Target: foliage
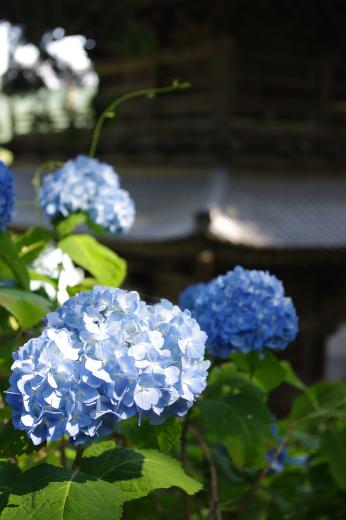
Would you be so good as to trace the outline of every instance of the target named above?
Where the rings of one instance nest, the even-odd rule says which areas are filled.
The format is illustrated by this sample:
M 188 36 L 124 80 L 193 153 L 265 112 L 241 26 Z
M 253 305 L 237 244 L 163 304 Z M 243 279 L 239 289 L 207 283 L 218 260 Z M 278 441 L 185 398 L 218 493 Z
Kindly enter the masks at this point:
M 232 278 L 238 300 L 231 299 L 231 309 L 221 305 L 223 296 L 208 308 L 208 315 L 216 326 L 213 340 L 217 342 L 220 330 L 233 333 L 245 315 L 246 348 L 228 349 L 225 359 L 212 359 L 205 393 L 206 363 L 203 359 L 206 336 L 192 316 L 166 301 L 149 306 L 136 295 L 119 288 L 126 276 L 126 261 L 85 231 L 75 233 L 79 225 L 92 225 L 85 212 L 77 210 L 53 223 L 50 230 L 36 227 L 18 234 L 2 230 L 0 237 L 0 510 L 3 519 L 107 519 L 196 518 L 259 520 L 346 518 L 346 383 L 324 382 L 307 387 L 288 362 L 277 357 L 276 348 L 258 348 L 259 320 L 266 316 L 279 349 L 295 331 L 295 316 L 279 281 L 263 276 L 270 286 L 268 304 L 268 285 L 256 274 L 256 291 L 245 291 L 242 280 Z M 273 391 L 284 390 L 288 384 L 295 389 L 296 396 L 286 417 L 276 420 L 270 405 Z M 115 116 L 124 98 L 120 98 L 102 114 L 92 139 L 91 156 L 95 151 L 101 128 L 106 118 Z M 271 317 L 282 319 L 288 308 L 291 330 L 270 322 Z M 150 92 L 156 94 L 187 86 L 180 83 Z M 39 191 L 41 173 L 51 168 L 45 164 L 34 178 L 35 187 Z M 200 296 L 188 290 L 189 308 L 193 307 Z M 146 90 L 126 95 L 124 100 L 151 93 Z M 59 307 L 58 295 L 63 285 L 66 302 Z M 72 441 L 80 440 L 89 442 L 75 447 Z M 10 377 L 12 389 L 4 398 Z M 238 269 L 241 278 L 246 272 Z

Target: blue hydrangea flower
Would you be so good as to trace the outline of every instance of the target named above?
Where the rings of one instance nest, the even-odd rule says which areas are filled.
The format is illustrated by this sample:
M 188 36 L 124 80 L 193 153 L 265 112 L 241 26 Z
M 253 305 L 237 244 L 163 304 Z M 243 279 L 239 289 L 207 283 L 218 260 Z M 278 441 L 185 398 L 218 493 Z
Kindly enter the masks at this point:
M 298 466 L 305 466 L 310 458 L 306 455 L 293 456 L 289 455 L 287 449 L 285 445 L 282 445 L 280 452 L 277 454 L 276 450 L 269 450 L 266 457 L 269 464 L 270 462 L 270 473 L 280 473 L 284 471 L 286 467 L 291 465 Z
M 234 270 L 216 278 L 207 284 L 199 284 L 187 288 L 180 296 L 180 304 L 181 308 L 190 310 L 192 315 L 208 335 L 207 348 L 214 355 L 224 358 L 234 351 L 246 353 L 252 350 L 262 352 L 266 349 L 283 350 L 296 337 L 298 329 L 296 312 L 291 299 L 285 296 L 283 285 L 277 278 L 267 272 L 255 270 L 247 270 L 238 266 Z
M 4 231 L 12 219 L 14 211 L 15 197 L 14 181 L 13 174 L 1 160 L 0 163 L 0 231 Z
M 188 310 L 184 312 L 166 300 L 154 305 L 149 305 L 140 300 L 138 293 L 106 287 L 95 287 L 92 291 L 81 293 L 65 302 L 59 309 L 47 315 L 47 325 L 40 337 L 29 340 L 15 355 L 10 380 L 11 387 L 6 393 L 6 400 L 13 409 L 13 423 L 16 428 L 25 430 L 34 443 L 38 444 L 45 440 L 56 440 L 65 433 L 74 444 L 82 444 L 91 439 L 110 433 L 119 421 L 137 415 L 138 419 L 147 418 L 153 424 L 161 423 L 169 416 L 184 416 L 205 387 L 209 362 L 204 360 L 206 336 Z
M 271 428 L 273 436 L 276 437 L 279 444 L 279 448 L 269 450 L 266 455 L 267 461 L 270 465 L 270 473 L 280 473 L 284 471 L 287 466 L 292 465 L 301 466 L 305 466 L 308 461 L 309 457 L 304 454 L 292 456 L 288 453 L 286 445 L 283 440 L 279 435 L 277 423 L 273 423 Z
M 135 216 L 135 209 L 134 204 L 128 193 L 120 188 L 118 176 L 110 165 L 85 156 L 79 155 L 74 159 L 67 162 L 58 170 L 44 177 L 40 193 L 40 204 L 42 212 L 51 220 L 55 222 L 77 212 L 86 212 L 92 221 L 112 233 L 123 233 L 128 231 L 133 224 Z

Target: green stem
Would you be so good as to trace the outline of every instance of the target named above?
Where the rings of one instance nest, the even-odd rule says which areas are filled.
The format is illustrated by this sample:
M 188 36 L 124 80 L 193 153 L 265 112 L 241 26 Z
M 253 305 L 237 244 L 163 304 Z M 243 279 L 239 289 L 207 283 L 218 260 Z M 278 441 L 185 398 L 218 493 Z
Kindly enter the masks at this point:
M 162 94 L 172 92 L 176 90 L 184 90 L 191 87 L 190 83 L 185 82 L 183 84 L 176 80 L 171 85 L 163 87 L 143 89 L 126 94 L 113 101 L 102 113 L 96 123 L 89 152 L 89 157 L 94 157 L 99 140 L 101 131 L 104 123 L 107 118 L 116 118 L 118 110 L 120 106 L 127 101 L 140 97 L 145 97 L 152 98 L 159 94 Z
M 75 458 L 72 467 L 74 469 L 79 469 L 83 454 L 85 448 L 81 446 L 77 446 Z
M 181 441 L 180 455 L 182 466 L 185 471 L 187 470 L 187 436 L 188 430 L 190 423 L 190 419 L 192 408 L 187 412 L 184 418 L 182 430 Z M 191 501 L 189 496 L 185 493 L 183 494 L 184 504 L 184 508 L 185 512 L 184 516 L 185 520 L 190 520 L 191 516 Z
M 65 451 L 66 445 L 66 439 L 63 437 L 62 437 L 59 445 L 60 459 L 61 466 L 64 468 L 66 468 L 66 455 Z
M 41 177 L 44 172 L 51 171 L 60 167 L 65 163 L 58 161 L 46 161 L 40 165 L 36 170 L 33 176 L 32 180 L 32 184 L 35 190 L 35 205 L 36 213 L 39 218 L 40 215 L 39 196 L 39 192 L 41 184 Z
M 218 487 L 218 477 L 217 472 L 212 456 L 211 452 L 208 445 L 199 431 L 194 426 L 190 425 L 190 430 L 196 439 L 201 448 L 209 467 L 210 477 L 210 487 L 209 491 L 210 505 L 211 518 L 215 520 L 222 520 L 222 515 L 219 504 Z
M 238 509 L 238 517 L 246 510 L 249 504 L 255 497 L 261 486 L 263 481 L 268 474 L 272 466 L 273 462 L 279 459 L 280 455 L 284 449 L 290 437 L 295 426 L 297 425 L 298 421 L 293 421 L 287 430 L 286 434 L 284 436 L 270 461 L 267 464 L 260 473 L 256 481 L 254 486 L 245 496 L 241 502 Z

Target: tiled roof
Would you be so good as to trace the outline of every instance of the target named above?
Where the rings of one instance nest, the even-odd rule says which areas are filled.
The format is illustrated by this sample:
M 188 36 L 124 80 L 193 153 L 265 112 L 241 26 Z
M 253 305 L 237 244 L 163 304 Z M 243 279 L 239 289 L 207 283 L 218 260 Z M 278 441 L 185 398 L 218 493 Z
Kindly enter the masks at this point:
M 136 203 L 137 217 L 135 225 L 129 234 L 120 241 L 140 242 L 167 241 L 187 238 L 201 232 L 201 220 L 204 224 L 202 230 L 210 239 L 237 245 L 261 248 L 298 249 L 346 249 L 346 175 L 331 173 L 295 172 L 277 172 L 273 173 L 253 171 L 228 172 L 219 168 L 212 172 L 180 168 L 175 172 L 156 168 L 137 170 L 125 167 L 120 170 L 125 188 L 129 190 Z M 27 199 L 33 196 L 28 168 L 19 168 L 16 172 L 18 199 Z M 18 205 L 15 225 L 28 226 L 37 222 L 32 206 Z

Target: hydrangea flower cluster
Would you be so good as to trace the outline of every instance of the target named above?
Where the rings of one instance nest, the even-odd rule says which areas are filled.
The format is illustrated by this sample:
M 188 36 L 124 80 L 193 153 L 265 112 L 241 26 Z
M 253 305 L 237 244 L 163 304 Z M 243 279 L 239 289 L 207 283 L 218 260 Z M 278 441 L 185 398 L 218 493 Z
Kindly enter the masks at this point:
M 233 270 L 216 278 L 206 284 L 199 284 L 188 287 L 180 296 L 180 304 L 181 308 L 190 310 L 192 315 L 208 335 L 207 348 L 212 354 L 225 359 L 231 352 L 236 351 L 246 353 L 252 350 L 262 352 L 266 349 L 282 350 L 297 336 L 297 315 L 291 299 L 286 297 L 282 283 L 274 276 L 267 272 L 255 270 L 247 270 L 239 266 Z
M 30 340 L 15 354 L 10 381 L 11 387 L 6 393 L 6 400 L 13 409 L 14 427 L 24 430 L 36 445 L 46 440 L 55 440 L 67 433 L 73 444 L 82 444 L 93 438 L 111 433 L 118 421 L 137 415 L 140 420 L 146 417 L 153 424 L 162 423 L 169 416 L 183 416 L 206 386 L 207 369 L 210 363 L 203 358 L 205 349 L 206 335 L 188 311 L 184 312 L 166 300 L 151 306 L 140 300 L 138 293 L 98 286 L 91 291 L 81 293 L 70 299 L 56 311 L 47 315 L 47 326 L 39 337 Z
M 11 222 L 14 211 L 15 196 L 14 181 L 13 174 L 1 160 L 0 162 L 0 231 L 4 231 L 7 225 Z
M 77 286 L 83 282 L 84 278 L 84 271 L 74 265 L 70 257 L 59 248 L 52 242 L 47 245 L 31 265 L 31 269 L 37 273 L 48 277 L 57 282 L 57 287 L 45 281 L 39 280 L 30 280 L 30 289 L 34 291 L 43 288 L 51 300 L 57 300 L 59 304 L 63 304 L 69 297 L 68 288 Z
M 40 205 L 43 213 L 53 222 L 77 212 L 83 212 L 87 214 L 91 221 L 114 234 L 126 233 L 133 224 L 135 217 L 135 209 L 134 204 L 127 191 L 120 189 L 119 178 L 111 166 L 98 160 L 79 155 L 74 159 L 67 162 L 59 169 L 44 177 L 40 193 Z

